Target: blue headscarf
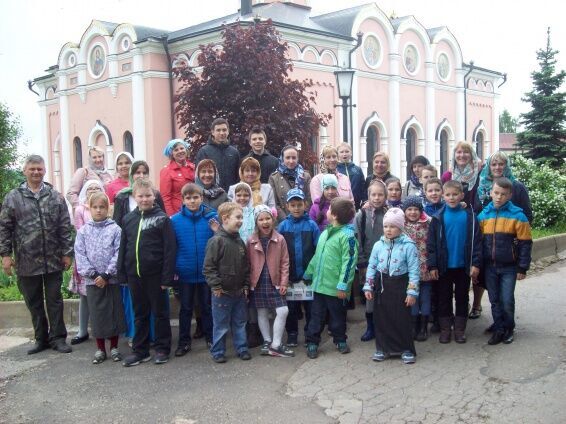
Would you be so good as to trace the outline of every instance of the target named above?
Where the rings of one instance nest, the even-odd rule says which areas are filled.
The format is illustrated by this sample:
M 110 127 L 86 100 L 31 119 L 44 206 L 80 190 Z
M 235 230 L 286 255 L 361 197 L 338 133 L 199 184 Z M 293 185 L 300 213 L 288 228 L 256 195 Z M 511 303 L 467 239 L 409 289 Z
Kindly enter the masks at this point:
M 304 191 L 304 170 L 303 168 L 299 163 L 293 170 L 285 166 L 283 158 L 285 150 L 293 149 L 298 152 L 296 147 L 291 145 L 286 145 L 282 150 L 279 159 L 278 171 L 283 175 L 289 177 L 295 181 L 295 187 L 293 188 L 298 188 Z
M 163 151 L 163 154 L 167 157 L 171 159 L 172 153 L 177 144 L 181 144 L 188 150 L 190 146 L 187 142 L 181 139 L 171 139 L 167 144 Z

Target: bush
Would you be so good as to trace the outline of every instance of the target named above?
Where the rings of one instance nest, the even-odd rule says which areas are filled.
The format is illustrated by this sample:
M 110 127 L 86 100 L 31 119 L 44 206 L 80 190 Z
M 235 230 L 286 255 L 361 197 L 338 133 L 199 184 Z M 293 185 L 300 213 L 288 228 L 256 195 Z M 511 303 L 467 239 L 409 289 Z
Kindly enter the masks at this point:
M 0 268 L 0 301 L 14 301 L 23 300 L 23 297 L 18 289 L 15 275 L 7 276 Z M 61 289 L 63 299 L 78 298 L 78 295 L 71 292 L 67 289 L 70 278 L 71 278 L 72 270 L 69 270 L 63 273 L 63 283 Z
M 556 170 L 543 163 L 536 163 L 531 159 L 527 159 L 520 155 L 514 155 L 512 161 L 512 167 L 515 177 L 527 187 L 532 205 L 534 219 L 533 220 L 533 228 L 540 229 L 562 223 L 566 221 L 566 166 L 563 165 L 561 169 Z

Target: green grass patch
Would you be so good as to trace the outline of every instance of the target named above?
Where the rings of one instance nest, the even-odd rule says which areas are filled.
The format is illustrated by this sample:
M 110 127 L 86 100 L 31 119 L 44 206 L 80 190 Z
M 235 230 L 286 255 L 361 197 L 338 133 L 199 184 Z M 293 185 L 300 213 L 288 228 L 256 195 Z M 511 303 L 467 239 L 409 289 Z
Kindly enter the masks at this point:
M 533 239 L 537 239 L 540 238 L 559 234 L 566 233 L 566 222 L 563 222 L 547 228 L 541 229 L 532 229 L 532 235 Z
M 0 301 L 17 301 L 24 300 L 17 286 L 17 281 L 14 275 L 10 276 L 6 275 L 1 269 L 0 272 Z M 79 296 L 71 292 L 67 289 L 69 280 L 70 280 L 72 273 L 71 269 L 63 273 L 63 283 L 61 289 L 62 295 L 64 299 L 75 298 Z

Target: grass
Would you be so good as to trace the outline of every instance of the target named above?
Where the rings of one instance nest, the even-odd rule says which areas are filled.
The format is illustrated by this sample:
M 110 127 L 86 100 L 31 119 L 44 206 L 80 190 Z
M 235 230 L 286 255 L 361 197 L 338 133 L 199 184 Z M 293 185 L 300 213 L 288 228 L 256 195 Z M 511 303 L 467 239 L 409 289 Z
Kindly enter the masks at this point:
M 0 272 L 0 301 L 13 301 L 24 300 L 17 286 L 16 278 L 14 275 L 10 276 L 6 275 L 1 269 Z M 78 298 L 78 295 L 72 293 L 67 289 L 69 280 L 70 280 L 72 271 L 70 270 L 63 273 L 63 283 L 61 289 L 62 295 L 64 299 L 73 298 Z
M 540 238 L 559 234 L 564 233 L 566 233 L 566 223 L 564 222 L 563 222 L 547 228 L 541 229 L 532 229 L 532 235 L 533 239 L 537 239 Z

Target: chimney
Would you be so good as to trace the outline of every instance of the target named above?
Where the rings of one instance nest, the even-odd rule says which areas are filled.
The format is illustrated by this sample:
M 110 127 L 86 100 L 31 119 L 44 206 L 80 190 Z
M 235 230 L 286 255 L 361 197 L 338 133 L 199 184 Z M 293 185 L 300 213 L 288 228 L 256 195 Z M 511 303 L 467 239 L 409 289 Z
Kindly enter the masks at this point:
M 241 2 L 240 15 L 243 16 L 248 15 L 252 13 L 252 0 L 241 0 Z

